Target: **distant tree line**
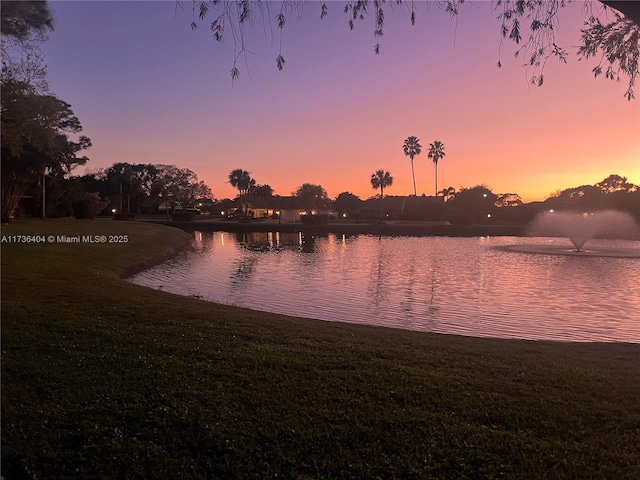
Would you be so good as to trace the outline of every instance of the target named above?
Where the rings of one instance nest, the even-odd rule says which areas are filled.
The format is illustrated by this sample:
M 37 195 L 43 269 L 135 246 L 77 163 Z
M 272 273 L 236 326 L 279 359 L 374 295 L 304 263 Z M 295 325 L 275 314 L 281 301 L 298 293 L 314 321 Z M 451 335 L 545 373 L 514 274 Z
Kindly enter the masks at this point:
M 629 182 L 627 178 L 616 174 L 612 174 L 594 185 L 584 185 L 570 188 L 556 192 L 544 202 L 562 208 L 588 211 L 608 209 L 625 210 L 640 219 L 640 186 Z
M 291 196 L 299 201 L 295 204 L 309 212 L 313 210 L 335 211 L 339 218 L 384 219 L 393 216 L 398 218 L 422 220 L 451 220 L 461 224 L 484 223 L 526 223 L 542 210 L 548 209 L 590 211 L 606 209 L 614 209 L 626 211 L 640 219 L 640 187 L 629 182 L 627 178 L 614 174 L 593 185 L 585 185 L 556 192 L 544 201 L 525 204 L 517 193 L 496 193 L 486 184 L 458 188 L 448 187 L 438 192 L 441 202 L 421 202 L 419 197 L 412 195 L 407 197 L 415 208 L 409 209 L 400 214 L 398 210 L 400 203 L 393 199 L 403 198 L 384 196 L 384 189 L 393 184 L 393 178 L 388 171 L 381 169 L 374 172 L 370 178 L 371 187 L 381 192 L 365 200 L 347 190 L 330 199 L 322 185 L 304 183 L 293 192 Z M 277 196 L 269 185 L 258 185 L 246 170 L 236 169 L 229 174 L 229 182 L 240 190 L 236 198 L 243 206 L 243 216 L 247 214 L 253 196 Z M 391 204 L 395 210 L 389 210 Z
M 630 183 L 627 178 L 616 174 L 612 174 L 593 185 L 584 185 L 555 192 L 544 201 L 524 204 L 518 194 L 513 193 L 495 194 L 484 184 L 469 188 L 462 188 L 458 191 L 450 187 L 442 192 L 446 199 L 445 210 L 448 215 L 471 215 L 477 221 L 488 222 L 511 222 L 526 223 L 542 210 L 564 210 L 590 212 L 609 209 L 619 210 L 627 212 L 640 220 L 640 186 Z
M 74 178 L 80 190 L 96 192 L 103 198 L 109 200 L 109 208 L 117 210 L 115 212 L 134 214 L 163 212 L 168 213 L 180 209 L 196 209 L 200 203 L 211 203 L 213 199 L 212 191 L 204 182 L 199 180 L 194 172 L 186 168 L 180 168 L 174 165 L 156 164 L 131 164 L 122 162 L 105 169 Z

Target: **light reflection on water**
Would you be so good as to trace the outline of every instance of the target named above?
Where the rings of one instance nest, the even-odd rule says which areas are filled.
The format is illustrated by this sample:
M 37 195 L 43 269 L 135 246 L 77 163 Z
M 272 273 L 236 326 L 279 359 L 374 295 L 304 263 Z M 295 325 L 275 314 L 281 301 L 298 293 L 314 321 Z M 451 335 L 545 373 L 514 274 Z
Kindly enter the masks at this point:
M 184 252 L 172 260 L 129 278 L 134 283 L 216 302 L 304 317 L 386 326 L 414 330 L 484 337 L 540 339 L 570 341 L 619 341 L 640 343 L 640 260 L 632 258 L 608 258 L 537 254 L 510 251 L 506 247 L 523 244 L 565 244 L 565 239 L 502 237 L 485 238 L 344 236 L 306 237 L 299 233 L 254 233 L 194 232 L 194 251 Z M 640 242 L 600 241 L 608 247 L 640 248 Z

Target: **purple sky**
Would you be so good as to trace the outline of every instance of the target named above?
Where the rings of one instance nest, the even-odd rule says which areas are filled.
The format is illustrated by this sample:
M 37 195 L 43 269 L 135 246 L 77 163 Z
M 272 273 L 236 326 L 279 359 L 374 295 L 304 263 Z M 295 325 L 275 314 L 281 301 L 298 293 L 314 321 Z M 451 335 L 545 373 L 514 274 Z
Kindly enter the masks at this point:
M 519 193 L 525 201 L 542 200 L 555 190 L 597 182 L 615 172 L 640 185 L 640 103 L 624 99 L 625 84 L 592 78 L 593 62 L 578 62 L 571 45 L 578 45 L 584 2 L 575 2 L 559 16 L 559 44 L 570 48 L 569 65 L 547 64 L 544 87 L 531 87 L 511 42 L 500 45 L 499 26 L 489 2 L 477 2 L 462 9 L 456 21 L 432 3 L 419 2 L 417 25 L 411 28 L 407 15 L 389 4 L 381 54 L 373 54 L 373 17 L 348 30 L 341 2 L 329 2 L 329 16 L 320 21 L 320 3 L 308 2 L 299 18 L 291 14 L 283 33 L 284 72 L 275 68 L 280 32 L 275 26 L 275 2 L 267 19 L 257 15 L 245 38 L 250 53 L 239 61 L 240 79 L 233 84 L 230 75 L 235 48 L 230 34 L 221 45 L 213 40 L 207 28 L 212 16 L 195 31 L 190 30 L 191 1 L 182 1 L 182 10 L 173 2 L 51 2 L 56 28 L 43 48 L 54 93 L 72 105 L 94 145 L 88 152 L 90 170 L 107 167 L 116 162 L 173 164 L 194 170 L 212 188 L 216 198 L 233 197 L 237 192 L 227 183 L 228 173 L 235 168 L 247 169 L 258 182 L 270 184 L 277 194 L 288 195 L 304 182 L 322 184 L 332 198 L 346 190 L 365 198 L 376 194 L 368 179 L 379 168 L 390 171 L 395 181 L 384 193 L 402 196 L 413 192 L 409 159 L 402 154 L 402 141 L 411 134 L 420 138 L 423 148 L 435 140 L 443 141 L 447 156 L 438 163 L 438 189 L 487 183 L 495 193 Z M 418 194 L 434 192 L 434 170 L 425 152 L 415 159 Z M 503 69 L 495 67 L 500 51 Z

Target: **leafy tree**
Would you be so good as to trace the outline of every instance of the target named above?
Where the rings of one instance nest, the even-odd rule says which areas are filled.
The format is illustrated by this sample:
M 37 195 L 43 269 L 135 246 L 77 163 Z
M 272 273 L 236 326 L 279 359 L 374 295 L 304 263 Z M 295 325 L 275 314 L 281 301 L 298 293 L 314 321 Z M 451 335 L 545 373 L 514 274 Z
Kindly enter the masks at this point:
M 153 186 L 160 172 L 156 166 L 152 164 L 132 164 L 129 173 L 130 189 L 136 208 L 138 214 L 141 214 L 141 209 L 144 204 L 152 199 Z
M 132 204 L 139 215 L 144 204 L 152 201 L 154 184 L 157 184 L 160 172 L 157 166 L 150 164 L 131 164 L 124 162 L 118 162 L 103 171 L 102 174 L 109 187 L 109 191 L 108 195 L 117 196 L 120 213 L 126 211 L 131 214 L 131 204 Z M 126 207 L 124 202 L 126 197 Z
M 376 189 L 380 188 L 380 199 L 384 198 L 384 188 L 391 186 L 393 182 L 393 178 L 388 171 L 378 170 L 372 174 L 370 180 L 373 188 Z
M 630 17 L 626 18 L 615 15 L 613 21 L 603 25 L 598 17 L 592 16 L 587 20 L 587 28 L 582 30 L 582 44 L 578 50 L 579 57 L 587 59 L 601 55 L 599 63 L 592 70 L 596 78 L 604 72 L 607 79 L 619 81 L 621 73 L 629 78 L 627 89 L 624 94 L 628 100 L 635 98 L 635 88 L 639 71 L 638 66 L 640 55 L 640 6 L 635 2 L 602 2 L 608 4 L 621 11 L 627 11 Z M 636 3 L 635 16 L 631 16 L 634 12 L 632 3 Z
M 165 203 L 169 211 L 179 205 L 185 208 L 194 208 L 197 203 L 208 200 L 212 197 L 211 189 L 203 182 L 198 180 L 197 175 L 193 171 L 173 165 L 131 164 L 124 162 L 118 162 L 110 167 L 78 178 L 86 192 L 98 192 L 103 198 L 111 199 L 113 205 L 120 206 L 120 211 L 130 213 L 134 209 L 139 215 L 142 209 L 157 211 L 161 203 Z
M 301 203 L 308 212 L 315 209 L 328 209 L 330 202 L 325 189 L 321 185 L 306 183 L 304 183 L 292 194 L 299 199 Z
M 262 184 L 258 184 L 252 187 L 250 192 L 252 195 L 263 196 L 273 196 L 273 192 L 274 192 L 273 188 L 269 185 L 268 184 L 260 185 Z
M 45 175 L 44 178 L 46 185 L 45 189 L 40 189 L 40 194 L 44 194 L 44 200 L 38 195 L 42 208 L 40 211 L 43 218 L 48 217 L 70 216 L 77 215 L 75 206 L 81 201 L 85 191 L 82 182 L 76 177 L 68 177 L 62 173 L 57 175 Z
M 0 10 L 0 32 L 2 39 L 2 96 L 8 95 L 8 99 L 3 102 L 3 134 L 12 137 L 3 142 L 3 161 L 2 166 L 3 182 L 3 217 L 6 221 L 5 210 L 13 209 L 12 205 L 25 193 L 19 193 L 20 187 L 14 197 L 7 183 L 11 183 L 12 187 L 24 186 L 24 171 L 17 173 L 22 168 L 32 168 L 35 156 L 41 164 L 37 170 L 39 186 L 37 196 L 41 204 L 42 217 L 46 217 L 47 198 L 52 196 L 46 189 L 48 184 L 56 189 L 55 200 L 60 200 L 60 195 L 66 196 L 65 202 L 70 203 L 72 188 L 66 184 L 65 173 L 55 166 L 55 160 L 45 161 L 45 157 L 60 157 L 61 162 L 68 162 L 63 157 L 73 156 L 73 146 L 65 143 L 62 137 L 41 136 L 30 142 L 32 148 L 28 148 L 26 140 L 35 131 L 27 129 L 21 133 L 21 123 L 31 114 L 30 128 L 39 122 L 43 127 L 53 120 L 56 108 L 61 111 L 70 107 L 57 99 L 49 92 L 47 70 L 38 49 L 40 43 L 46 39 L 46 32 L 53 30 L 53 20 L 46 1 L 4 1 Z M 58 126 L 59 130 L 68 133 L 76 133 L 72 112 Z M 86 137 L 81 137 L 77 143 L 87 147 L 91 144 Z M 5 148 L 10 143 L 12 158 L 5 158 Z M 18 157 L 22 159 L 22 165 L 11 164 Z M 30 185 L 36 184 L 32 178 Z M 17 111 L 21 115 L 13 116 Z M 19 91 L 18 97 L 13 95 Z M 14 199 L 6 198 L 5 194 Z M 19 180 L 16 175 L 23 178 Z
M 558 208 L 567 208 L 583 210 L 618 209 L 627 211 L 633 215 L 640 218 L 640 205 L 638 193 L 640 192 L 640 187 L 632 183 L 628 182 L 627 178 L 616 174 L 613 174 L 594 185 L 583 185 L 566 189 L 556 193 L 553 197 L 547 200 L 552 205 L 558 204 Z
M 48 71 L 39 53 L 33 51 L 24 56 L 16 58 L 7 56 L 3 59 L 2 70 L 2 74 L 5 78 L 9 77 L 17 81 L 23 82 L 32 86 L 34 93 L 42 94 L 46 94 L 50 93 L 48 82 Z
M 599 197 L 605 193 L 598 187 L 593 185 L 581 185 L 581 186 L 569 188 L 564 190 L 559 194 L 558 198 L 565 199 L 582 199 L 588 197 Z
M 194 208 L 198 202 L 213 199 L 212 189 L 203 181 L 199 181 L 196 174 L 190 175 L 190 176 L 189 182 L 178 194 L 178 198 L 183 208 Z
M 26 82 L 37 88 L 38 93 L 46 93 L 48 89 L 47 70 L 39 51 L 39 44 L 46 39 L 46 31 L 53 31 L 53 18 L 45 1 L 23 0 L 25 1 L 3 1 L 0 11 L 0 28 L 2 39 L 2 67 L 3 75 Z
M 482 184 L 469 188 L 461 188 L 456 194 L 455 198 L 452 199 L 446 204 L 451 211 L 477 215 L 483 217 L 488 213 L 491 208 L 495 206 L 499 196 L 492 192 L 488 186 Z
M 444 144 L 440 141 L 437 140 L 429 145 L 428 158 L 432 160 L 435 168 L 435 191 L 437 197 L 438 191 L 437 173 L 438 161 L 445 156 L 444 148 Z
M 403 146 L 403 150 L 405 155 L 410 157 L 413 182 L 414 192 L 414 196 L 417 195 L 415 178 L 414 167 L 414 156 L 421 154 L 421 146 L 417 137 L 413 136 L 409 136 L 404 142 Z
M 117 195 L 118 199 L 118 213 L 130 212 L 130 204 L 132 193 L 132 182 L 133 178 L 132 165 L 125 162 L 119 162 L 104 170 L 104 175 L 105 179 L 110 188 L 111 192 L 109 193 Z M 127 196 L 127 202 L 124 201 L 125 195 Z
M 101 170 L 74 177 L 73 178 L 80 184 L 82 192 L 98 192 L 102 198 L 107 198 L 110 196 L 111 192 L 108 186 L 102 170 Z
M 2 35 L 9 37 L 21 42 L 27 41 L 33 34 L 42 37 L 46 32 L 54 30 L 53 23 L 53 18 L 49 9 L 46 1 L 26 0 L 18 1 L 3 1 L 0 13 L 0 30 Z
M 165 206 L 166 210 L 167 220 L 169 217 L 169 210 L 174 211 L 179 204 L 183 208 L 192 208 L 196 206 L 197 201 L 203 198 L 209 198 L 212 196 L 210 188 L 200 181 L 194 172 L 185 168 L 180 168 L 174 165 L 168 165 L 158 164 L 153 166 L 157 169 L 157 174 L 153 186 L 152 191 Z
M 566 49 L 556 44 L 556 35 L 559 25 L 558 17 L 560 10 L 566 6 L 567 0 L 496 0 L 492 5 L 497 17 L 501 38 L 515 42 L 517 48 L 515 55 L 524 57 L 530 82 L 541 87 L 544 82 L 544 68 L 550 58 L 566 63 L 568 55 Z M 640 22 L 640 7 L 637 2 L 629 1 L 599 0 L 601 4 L 613 9 L 613 20 L 603 25 L 596 16 L 593 8 L 584 8 L 587 16 L 586 28 L 582 30 L 582 43 L 576 52 L 580 59 L 587 59 L 601 52 L 601 61 L 593 70 L 596 77 L 604 71 L 607 78 L 617 80 L 621 73 L 630 79 L 625 96 L 629 99 L 634 98 L 634 89 L 638 74 Z M 204 21 L 209 14 L 214 17 L 209 27 L 215 40 L 222 41 L 228 31 L 232 32 L 235 50 L 231 76 L 234 81 L 239 77 L 238 63 L 248 51 L 244 35 L 248 27 L 254 24 L 257 15 L 268 16 L 272 10 L 277 12 L 275 18 L 280 37 L 279 50 L 276 59 L 276 67 L 280 70 L 284 69 L 285 60 L 282 50 L 282 33 L 289 17 L 299 15 L 305 3 L 303 0 L 283 1 L 278 4 L 261 0 L 248 1 L 220 0 L 193 0 L 191 28 L 196 30 L 199 21 Z M 341 9 L 346 16 L 348 28 L 353 30 L 358 22 L 369 19 L 373 22 L 374 52 L 379 55 L 381 48 L 380 40 L 384 34 L 385 20 L 390 12 L 384 1 L 354 0 L 344 0 Z M 429 14 L 429 5 L 435 3 L 452 17 L 457 17 L 464 3 L 473 4 L 468 0 L 443 0 L 438 2 L 393 2 L 393 13 L 407 17 L 411 25 L 416 25 L 420 6 L 425 5 L 425 14 Z M 321 19 L 328 15 L 330 2 L 322 1 L 319 5 Z M 497 66 L 502 66 L 499 56 Z
M 519 195 L 514 193 L 507 193 L 503 194 L 499 194 L 496 200 L 495 205 L 497 207 L 513 207 L 522 205 L 522 201 Z
M 364 202 L 356 195 L 350 192 L 346 191 L 341 193 L 335 198 L 334 203 L 334 207 L 340 214 L 345 213 L 356 210 L 360 208 Z
M 613 174 L 599 182 L 594 185 L 600 189 L 603 193 L 608 194 L 619 191 L 632 192 L 636 190 L 640 187 L 632 183 L 628 182 L 627 177 L 623 177 L 617 174 Z
M 88 159 L 84 156 L 78 156 L 79 152 L 92 146 L 88 137 L 82 135 L 75 141 L 69 136 L 79 134 L 82 128 L 70 105 L 52 95 L 39 95 L 34 86 L 3 75 L 1 83 L 2 88 L 1 105 L 1 160 L 2 220 L 7 221 L 21 198 L 30 187 L 34 186 L 43 175 L 66 175 L 76 166 L 85 164 Z

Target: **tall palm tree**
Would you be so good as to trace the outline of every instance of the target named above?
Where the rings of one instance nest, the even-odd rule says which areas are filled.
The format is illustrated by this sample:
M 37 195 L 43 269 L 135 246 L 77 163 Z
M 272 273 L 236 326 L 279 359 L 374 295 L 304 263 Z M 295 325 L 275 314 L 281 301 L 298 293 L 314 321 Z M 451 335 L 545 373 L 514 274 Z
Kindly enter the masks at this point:
M 380 198 L 382 199 L 384 195 L 384 187 L 391 186 L 393 182 L 393 178 L 388 171 L 385 172 L 382 168 L 371 175 L 371 179 L 370 180 L 373 188 L 376 189 L 380 188 Z
M 435 170 L 435 188 L 436 196 L 438 195 L 437 182 L 437 173 L 438 161 L 445 156 L 444 148 L 444 144 L 440 141 L 437 140 L 429 145 L 428 158 L 432 160 L 434 164 Z
M 403 146 L 403 150 L 405 155 L 410 157 L 413 181 L 414 191 L 414 196 L 417 195 L 416 190 L 416 186 L 414 168 L 414 156 L 421 154 L 421 146 L 417 137 L 413 136 L 409 136 L 404 142 Z
M 251 178 L 250 174 L 246 171 L 241 169 L 236 169 L 231 171 L 229 175 L 229 183 L 235 187 L 239 190 L 239 194 L 242 212 L 245 218 L 247 214 L 245 207 L 244 197 L 250 190 L 255 184 L 255 180 Z

